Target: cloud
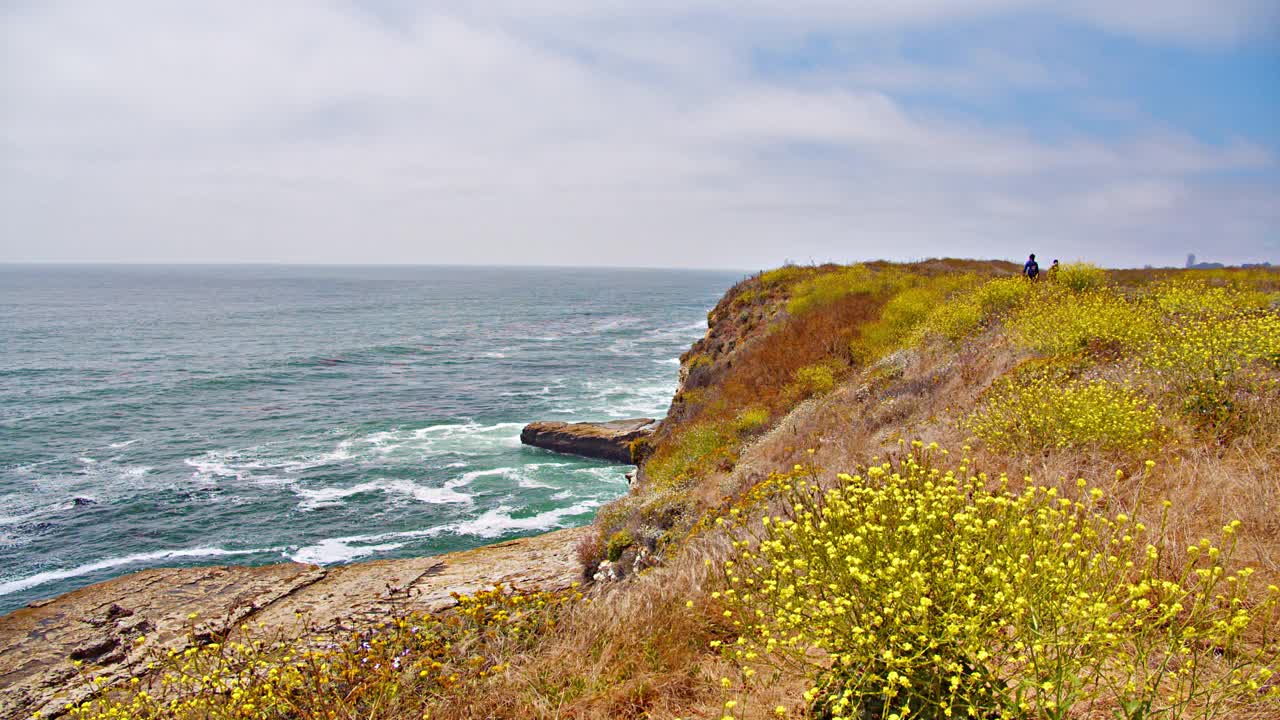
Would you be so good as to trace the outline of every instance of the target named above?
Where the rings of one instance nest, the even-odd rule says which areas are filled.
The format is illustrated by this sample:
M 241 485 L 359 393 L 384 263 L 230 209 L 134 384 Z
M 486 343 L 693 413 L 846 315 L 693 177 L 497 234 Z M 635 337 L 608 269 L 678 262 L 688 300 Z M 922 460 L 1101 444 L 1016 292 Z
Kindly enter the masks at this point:
M 1088 93 L 1091 80 L 1074 69 L 977 43 L 957 50 L 958 65 L 918 62 L 894 52 L 778 74 L 763 73 L 753 52 L 764 44 L 783 45 L 817 29 L 857 33 L 1043 10 L 1037 2 L 928 3 L 542 3 L 439 8 L 407 3 L 282 2 L 263 5 L 231 2 L 179 7 L 167 2 L 16 5 L 3 11 L 0 128 L 0 260 L 235 260 L 301 262 L 490 262 L 761 267 L 790 259 L 1024 254 L 1027 242 L 1044 240 L 1116 263 L 1185 255 L 1188 228 L 1215 229 L 1214 247 L 1232 259 L 1249 259 L 1274 230 L 1275 149 L 1244 137 L 1209 143 L 1175 127 L 1152 125 L 1137 134 L 1046 133 L 1025 120 L 912 102 L 918 95 L 978 97 L 1046 90 Z M 1233 41 L 1261 31 L 1266 6 L 1220 4 L 1212 22 L 1189 4 L 1155 23 L 1099 6 L 1076 5 L 1064 14 L 1110 31 L 1198 44 Z

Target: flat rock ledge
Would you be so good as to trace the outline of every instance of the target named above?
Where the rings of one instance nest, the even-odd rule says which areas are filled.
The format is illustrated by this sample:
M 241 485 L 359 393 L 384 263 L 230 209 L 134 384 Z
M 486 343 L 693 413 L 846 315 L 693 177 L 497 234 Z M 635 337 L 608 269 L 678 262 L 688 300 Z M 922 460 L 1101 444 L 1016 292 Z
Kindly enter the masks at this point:
M 657 421 L 649 417 L 596 423 L 586 422 L 571 423 L 548 421 L 535 422 L 525 426 L 521 433 L 521 443 L 562 453 L 628 464 L 632 463 L 631 442 L 654 432 Z
M 97 676 L 109 687 L 143 674 L 148 661 L 157 655 L 187 648 L 191 631 L 198 637 L 234 636 L 241 622 L 264 623 L 263 632 L 314 635 L 366 627 L 400 612 L 442 612 L 456 603 L 451 593 L 470 594 L 500 583 L 528 590 L 555 590 L 567 588 L 582 575 L 573 549 L 585 529 L 573 528 L 433 557 L 375 561 L 325 568 L 292 562 L 258 567 L 233 566 L 151 569 L 102 582 L 0 616 L 0 718 L 56 717 L 65 713 L 64 707 L 91 697 Z M 188 614 L 199 613 L 194 626 Z

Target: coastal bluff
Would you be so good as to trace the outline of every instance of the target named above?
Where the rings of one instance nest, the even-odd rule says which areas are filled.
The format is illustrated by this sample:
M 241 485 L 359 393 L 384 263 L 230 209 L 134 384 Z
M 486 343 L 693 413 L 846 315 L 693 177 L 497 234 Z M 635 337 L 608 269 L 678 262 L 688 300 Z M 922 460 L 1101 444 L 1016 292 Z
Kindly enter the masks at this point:
M 501 584 L 528 590 L 563 590 L 582 577 L 573 549 L 586 528 L 571 528 L 440 556 L 372 561 L 332 567 L 285 563 L 257 567 L 231 566 L 150 569 L 106 581 L 27 606 L 0 617 L 0 717 L 55 716 L 92 695 L 95 680 L 110 687 L 144 673 L 147 663 L 157 655 L 185 649 L 192 639 L 233 638 L 242 624 L 262 625 L 266 632 L 318 637 L 374 624 L 396 613 L 445 611 L 456 603 L 452 593 L 469 594 Z
M 596 423 L 588 422 L 573 423 L 545 421 L 531 423 L 523 428 L 520 437 L 523 444 L 563 453 L 627 464 L 633 463 L 632 442 L 653 433 L 658 421 L 651 418 L 637 418 Z

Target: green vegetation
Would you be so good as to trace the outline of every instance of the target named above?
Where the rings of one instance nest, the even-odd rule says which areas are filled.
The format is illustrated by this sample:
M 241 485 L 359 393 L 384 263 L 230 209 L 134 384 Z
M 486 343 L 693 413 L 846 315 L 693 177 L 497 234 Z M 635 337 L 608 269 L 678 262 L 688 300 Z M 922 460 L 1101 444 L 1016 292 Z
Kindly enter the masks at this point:
M 1108 285 L 1108 275 L 1106 271 L 1092 264 L 1080 262 L 1061 265 L 1058 270 L 1053 272 L 1049 279 L 1074 292 L 1083 292 L 1101 289 Z
M 1017 372 L 998 381 L 988 394 L 984 403 L 964 421 L 964 427 L 989 446 L 999 450 L 1010 451 L 1052 448 L 1092 448 L 1117 451 L 1135 451 L 1147 448 L 1157 437 L 1159 409 L 1149 400 L 1131 388 L 1102 379 L 1088 381 L 1064 376 L 1061 372 Z
M 835 387 L 839 366 L 829 360 L 798 368 L 793 375 L 793 382 L 790 387 L 797 397 L 805 398 L 830 392 Z
M 610 537 L 606 547 L 606 557 L 611 562 L 615 562 L 619 560 L 623 552 L 636 543 L 630 531 L 625 528 L 616 532 Z
M 752 407 L 744 410 L 739 413 L 733 422 L 733 430 L 740 435 L 744 435 L 753 433 L 765 427 L 769 420 L 769 413 L 767 409 L 760 407 Z
M 1049 291 L 1036 293 L 1016 311 L 1010 321 L 1011 336 L 1018 343 L 1034 351 L 1049 354 L 1068 354 L 1086 350 L 1095 353 L 1131 353 L 1140 350 L 1152 341 L 1159 328 L 1159 317 L 1149 305 L 1128 299 L 1112 291 L 1097 291 L 1078 294 L 1063 294 Z

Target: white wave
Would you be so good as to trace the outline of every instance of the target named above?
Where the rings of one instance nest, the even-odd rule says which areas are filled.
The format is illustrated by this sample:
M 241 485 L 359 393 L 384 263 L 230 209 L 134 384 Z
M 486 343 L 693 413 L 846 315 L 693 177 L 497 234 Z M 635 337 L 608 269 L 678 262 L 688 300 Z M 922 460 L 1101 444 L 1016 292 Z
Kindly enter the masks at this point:
M 6 595 L 26 590 L 53 581 L 86 575 L 102 570 L 133 564 L 184 558 L 232 556 L 247 555 L 279 551 L 280 548 L 241 550 L 229 550 L 213 547 L 199 547 L 193 548 L 148 552 L 101 560 L 72 568 L 41 572 L 27 577 L 0 582 L 0 595 Z
M 99 462 L 95 459 L 90 457 L 77 457 L 77 461 L 87 466 L 93 465 Z
M 585 500 L 568 507 L 550 510 L 527 517 L 517 518 L 510 514 L 513 508 L 504 505 L 487 511 L 477 518 L 440 527 L 441 532 L 487 538 L 495 538 L 511 532 L 533 530 L 544 530 L 562 526 L 563 519 L 588 512 L 602 503 L 595 500 Z
M 472 503 L 472 499 L 469 495 L 458 492 L 454 489 L 468 483 L 469 479 L 451 481 L 439 488 L 423 486 L 408 480 L 379 479 L 343 488 L 311 488 L 293 487 L 294 492 L 305 499 L 300 508 L 307 510 L 337 504 L 349 497 L 365 493 L 379 492 L 409 496 L 422 503 L 431 504 Z
M 303 547 L 292 553 L 286 553 L 286 557 L 299 563 L 326 565 L 343 563 L 372 554 L 382 552 L 394 550 L 402 547 L 404 543 L 391 543 L 357 546 L 350 544 L 357 539 L 332 538 L 321 541 L 315 544 Z
M 495 475 L 505 476 L 515 471 L 515 468 L 509 467 L 501 467 L 492 469 L 470 471 L 463 474 L 458 482 L 459 486 L 469 484 L 477 478 Z
M 524 424 L 514 422 L 485 425 L 469 422 L 438 424 L 420 428 L 396 428 L 374 432 L 364 436 L 343 439 L 329 451 L 306 455 L 272 458 L 270 446 L 257 446 L 240 450 L 211 450 L 200 456 L 185 459 L 184 463 L 193 468 L 196 474 L 211 479 L 224 477 L 264 484 L 286 484 L 293 481 L 287 478 L 318 467 L 367 459 L 380 460 L 395 451 L 411 450 L 429 455 L 450 454 L 468 456 L 519 447 L 519 431 Z
M 351 448 L 354 443 L 354 440 L 343 440 L 331 451 L 320 455 L 309 461 L 303 461 L 310 464 L 310 467 L 332 464 L 338 462 L 353 459 Z
M 680 363 L 678 356 L 673 358 L 659 359 L 654 359 L 653 362 L 657 364 L 664 365 L 678 366 Z
M 487 352 L 481 353 L 481 357 L 493 359 L 502 359 L 507 358 L 506 354 L 502 352 Z
M 109 444 L 108 447 L 112 449 L 120 449 L 129 446 L 140 441 L 137 439 L 132 439 L 126 441 L 118 442 Z

